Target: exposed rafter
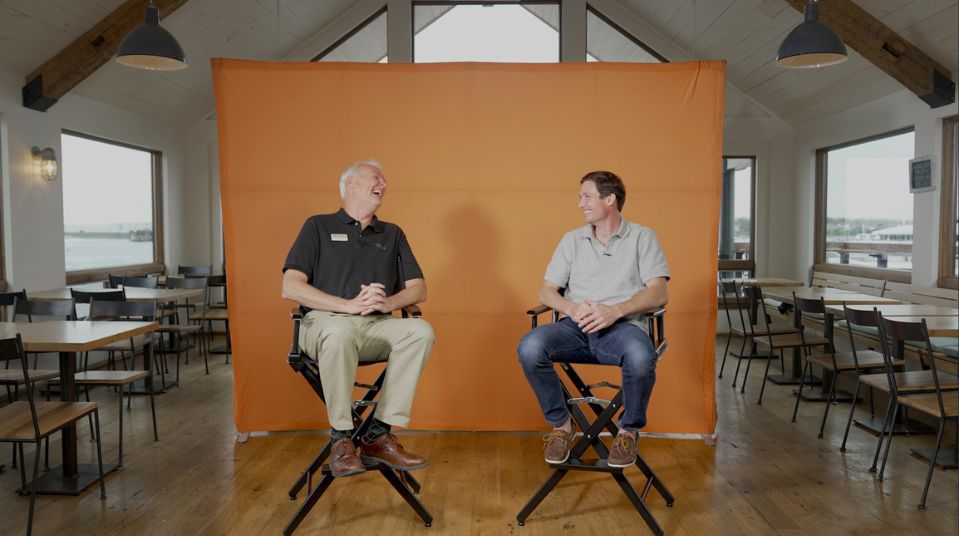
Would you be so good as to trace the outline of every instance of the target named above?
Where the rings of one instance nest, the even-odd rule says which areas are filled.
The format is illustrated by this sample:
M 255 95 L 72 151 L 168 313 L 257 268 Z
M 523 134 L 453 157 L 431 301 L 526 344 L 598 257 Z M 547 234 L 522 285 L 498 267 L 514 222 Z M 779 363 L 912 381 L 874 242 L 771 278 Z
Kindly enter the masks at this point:
M 854 49 L 865 58 L 891 76 L 933 108 L 950 104 L 955 101 L 955 83 L 949 70 L 937 62 L 851 0 L 819 0 L 819 19 L 834 29 L 846 44 Z M 797 10 L 802 13 L 807 0 L 785 0 Z
M 23 105 L 34 110 L 45 111 L 73 88 L 112 58 L 118 49 L 121 41 L 133 29 L 143 23 L 145 7 L 149 0 L 128 0 L 43 64 L 28 75 L 22 91 Z M 161 20 L 186 3 L 189 0 L 152 0 L 159 10 Z

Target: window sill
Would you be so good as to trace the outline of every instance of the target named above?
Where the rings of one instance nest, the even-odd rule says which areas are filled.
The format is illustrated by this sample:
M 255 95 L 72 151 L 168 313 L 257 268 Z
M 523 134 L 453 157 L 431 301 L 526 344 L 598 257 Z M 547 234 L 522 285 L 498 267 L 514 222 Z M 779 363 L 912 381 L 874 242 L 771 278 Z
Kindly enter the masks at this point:
M 66 284 L 70 285 L 98 281 L 104 281 L 108 279 L 108 275 L 138 275 L 158 273 L 165 273 L 165 265 L 161 263 L 152 263 L 139 265 L 118 267 L 109 267 L 74 271 L 66 273 Z

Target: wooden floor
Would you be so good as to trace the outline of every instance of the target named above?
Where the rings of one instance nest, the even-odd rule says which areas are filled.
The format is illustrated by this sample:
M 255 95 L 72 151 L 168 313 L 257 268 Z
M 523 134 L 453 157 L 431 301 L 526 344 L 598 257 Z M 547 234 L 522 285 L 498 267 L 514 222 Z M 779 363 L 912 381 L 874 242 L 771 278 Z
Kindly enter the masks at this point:
M 755 404 L 760 374 L 752 375 L 745 396 L 729 388 L 729 371 L 717 386 L 720 441 L 712 448 L 697 440 L 641 439 L 642 454 L 677 496 L 671 509 L 653 491 L 647 504 L 669 534 L 878 534 L 955 535 L 959 529 L 957 471 L 935 471 L 926 512 L 916 508 L 927 465 L 908 454 L 908 446 L 931 446 L 932 436 L 896 437 L 885 482 L 877 482 L 867 470 L 876 439 L 859 429 L 852 430 L 848 453 L 837 452 L 847 405 L 839 405 L 823 440 L 816 438 L 822 404 L 802 404 L 798 423 L 789 423 L 792 404 L 791 388 L 769 385 L 762 407 Z M 126 468 L 107 476 L 107 501 L 90 489 L 80 497 L 39 497 L 36 527 L 38 534 L 205 534 L 278 534 L 300 503 L 287 499 L 287 488 L 327 438 L 321 433 L 285 433 L 251 438 L 247 444 L 236 445 L 231 416 L 231 367 L 216 358 L 207 377 L 197 359 L 184 368 L 182 387 L 157 398 L 161 441 L 152 441 L 147 399 L 136 398 L 125 429 Z M 299 529 L 301 534 L 511 534 L 522 535 L 647 533 L 645 526 L 608 474 L 569 474 L 521 528 L 514 516 L 550 471 L 542 460 L 540 433 L 403 433 L 400 438 L 410 449 L 429 455 L 430 466 L 416 474 L 424 486 L 420 498 L 436 519 L 428 530 L 377 473 L 337 480 Z M 19 534 L 24 530 L 28 500 L 13 493 L 20 478 L 9 466 L 9 447 L 1 446 L 0 461 L 8 466 L 0 476 L 0 534 Z M 113 392 L 99 388 L 94 398 L 101 403 L 105 462 L 116 457 L 116 406 Z M 80 461 L 95 459 L 82 424 Z M 637 469 L 627 470 L 636 485 L 643 484 Z

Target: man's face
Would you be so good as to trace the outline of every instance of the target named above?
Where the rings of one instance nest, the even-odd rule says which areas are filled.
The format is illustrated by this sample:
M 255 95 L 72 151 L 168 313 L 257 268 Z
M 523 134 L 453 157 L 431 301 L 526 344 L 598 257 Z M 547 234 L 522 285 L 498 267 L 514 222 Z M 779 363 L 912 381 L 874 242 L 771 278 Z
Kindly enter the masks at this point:
M 597 190 L 594 181 L 586 181 L 581 184 L 578 207 L 583 210 L 585 221 L 591 224 L 602 220 L 608 216 L 615 208 L 616 204 L 615 195 L 611 194 L 603 198 Z
M 381 170 L 375 167 L 367 165 L 362 165 L 355 176 L 350 177 L 348 185 L 349 194 L 355 199 L 363 202 L 368 203 L 374 207 L 379 207 L 385 194 L 387 186 L 387 182 Z

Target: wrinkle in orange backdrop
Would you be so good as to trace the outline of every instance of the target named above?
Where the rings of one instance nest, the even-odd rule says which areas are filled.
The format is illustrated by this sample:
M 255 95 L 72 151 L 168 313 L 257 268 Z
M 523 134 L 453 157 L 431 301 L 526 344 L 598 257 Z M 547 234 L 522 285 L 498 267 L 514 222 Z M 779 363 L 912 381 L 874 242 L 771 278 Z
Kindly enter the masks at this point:
M 544 428 L 543 419 L 516 359 L 515 346 L 530 324 L 523 312 L 534 303 L 549 258 L 564 232 L 583 224 L 577 205 L 578 179 L 589 170 L 608 169 L 622 176 L 628 189 L 624 217 L 655 229 L 672 269 L 667 330 L 671 347 L 658 367 L 647 432 L 712 435 L 716 419 L 713 376 L 713 340 L 716 316 L 715 280 L 721 169 L 724 62 L 700 62 L 661 64 L 423 64 L 269 63 L 220 59 L 212 61 L 217 109 L 226 256 L 230 274 L 229 301 L 234 357 L 234 418 L 238 432 L 326 427 L 325 411 L 305 382 L 284 362 L 292 334 L 288 313 L 292 304 L 281 299 L 281 266 L 303 220 L 314 214 L 333 212 L 341 205 L 336 184 L 341 170 L 358 159 L 375 158 L 381 162 L 391 187 L 378 216 L 402 226 L 426 275 L 430 298 L 422 308 L 437 333 L 437 343 L 418 386 L 412 429 L 525 430 Z M 587 379 L 619 376 L 616 370 L 585 366 Z M 374 371 L 363 369 L 360 376 L 369 380 Z

